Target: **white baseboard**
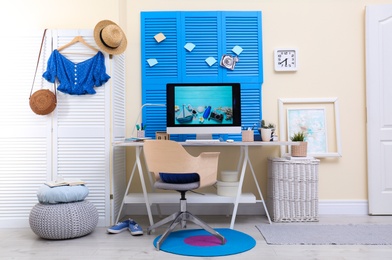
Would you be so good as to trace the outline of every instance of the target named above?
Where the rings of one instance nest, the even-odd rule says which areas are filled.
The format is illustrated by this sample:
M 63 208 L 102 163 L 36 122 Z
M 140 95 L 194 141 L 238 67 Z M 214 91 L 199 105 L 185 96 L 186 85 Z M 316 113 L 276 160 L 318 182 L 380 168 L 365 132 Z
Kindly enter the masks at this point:
M 0 229 L 7 228 L 30 228 L 29 219 L 27 218 L 14 219 L 12 218 L 8 218 L 6 219 L 0 219 Z M 99 227 L 103 227 L 107 226 L 106 223 L 105 219 L 101 218 L 99 218 L 97 225 Z
M 319 202 L 319 214 L 322 215 L 367 215 L 369 214 L 368 207 L 368 201 L 366 200 L 322 200 L 320 201 Z
M 368 215 L 368 202 L 365 200 L 321 200 L 319 203 L 319 215 Z M 187 206 L 189 211 L 196 215 L 231 215 L 233 208 L 233 204 L 188 204 Z M 265 215 L 265 212 L 261 202 L 254 204 L 240 204 L 239 206 L 237 215 Z M 29 219 L 0 219 L 0 228 L 18 228 L 29 227 Z M 145 204 L 128 204 L 124 206 L 123 215 L 131 216 L 136 215 L 147 215 L 147 212 Z M 160 207 L 162 215 L 168 215 L 180 209 L 178 204 L 161 204 Z M 159 214 L 156 205 L 152 205 L 152 212 L 155 216 Z M 105 226 L 105 221 L 100 218 L 98 226 Z
M 319 215 L 368 215 L 368 202 L 365 200 L 321 200 L 319 203 Z M 187 204 L 188 210 L 196 215 L 230 215 L 233 209 L 233 205 L 227 204 Z M 261 201 L 255 204 L 240 204 L 239 206 L 237 215 L 266 215 Z M 130 205 L 128 204 L 124 206 L 123 215 L 147 215 L 147 211 L 144 204 L 136 204 Z M 161 214 L 168 215 L 178 210 L 180 205 L 172 204 L 160 204 Z M 151 209 L 153 214 L 155 215 L 159 214 L 157 205 L 153 205 Z

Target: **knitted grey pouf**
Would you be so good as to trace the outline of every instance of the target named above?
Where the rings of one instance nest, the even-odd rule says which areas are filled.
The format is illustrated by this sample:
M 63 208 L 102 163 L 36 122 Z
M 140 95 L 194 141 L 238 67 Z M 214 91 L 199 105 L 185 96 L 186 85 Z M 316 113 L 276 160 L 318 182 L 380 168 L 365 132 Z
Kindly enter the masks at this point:
M 29 220 L 30 226 L 34 233 L 39 236 L 46 239 L 66 239 L 80 237 L 91 233 L 95 228 L 98 222 L 98 212 L 94 205 L 88 201 L 84 200 L 79 202 L 62 203 L 56 204 L 45 204 L 37 203 L 32 209 L 29 216 Z

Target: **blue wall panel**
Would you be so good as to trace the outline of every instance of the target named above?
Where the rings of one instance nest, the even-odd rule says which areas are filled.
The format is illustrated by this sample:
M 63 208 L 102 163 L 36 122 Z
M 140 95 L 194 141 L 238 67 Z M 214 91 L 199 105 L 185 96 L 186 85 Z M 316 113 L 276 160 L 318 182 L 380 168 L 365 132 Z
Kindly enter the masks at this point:
M 242 123 L 244 127 L 251 127 L 261 119 L 262 113 L 261 97 L 263 78 L 262 31 L 262 20 L 261 11 L 204 11 L 196 12 L 177 11 L 173 12 L 141 12 L 141 41 L 142 51 L 141 55 L 142 75 L 142 103 L 153 103 L 166 104 L 166 84 L 181 82 L 241 82 Z M 145 107 L 142 115 L 144 124 L 148 125 L 146 134 L 150 137 L 155 137 L 155 131 L 165 131 L 166 123 L 166 109 L 162 107 Z M 239 60 L 233 71 L 219 65 L 222 55 L 237 56 L 232 50 L 238 44 L 244 51 L 238 56 Z M 167 38 L 159 43 L 153 37 L 158 33 L 163 33 Z M 186 43 L 192 43 L 197 46 L 190 52 L 184 48 Z M 204 60 L 209 57 L 216 58 L 216 63 L 211 66 Z M 150 66 L 147 60 L 152 58 L 157 59 L 158 63 L 154 66 Z M 241 135 L 230 135 L 229 137 L 236 140 L 241 140 Z M 173 139 L 184 139 L 189 137 L 177 135 Z

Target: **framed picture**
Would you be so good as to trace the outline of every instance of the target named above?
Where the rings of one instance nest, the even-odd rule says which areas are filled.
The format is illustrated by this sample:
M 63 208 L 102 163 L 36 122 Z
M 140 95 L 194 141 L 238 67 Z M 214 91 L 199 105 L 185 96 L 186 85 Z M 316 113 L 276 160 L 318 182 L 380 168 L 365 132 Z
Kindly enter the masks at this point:
M 295 133 L 299 132 L 303 132 L 306 136 L 306 140 L 308 143 L 307 150 L 309 154 L 324 153 L 328 152 L 327 141 L 326 115 L 324 108 L 301 108 L 297 109 L 295 108 L 287 109 L 287 124 L 288 138 L 292 137 Z
M 341 157 L 340 129 L 339 124 L 339 119 L 338 102 L 337 98 L 321 98 L 317 99 L 311 98 L 302 98 L 300 99 L 279 99 L 279 118 L 280 140 L 285 141 L 289 141 L 291 136 L 292 136 L 297 132 L 304 132 L 308 143 L 308 156 L 312 156 L 317 158 L 326 157 Z M 284 156 L 290 154 L 290 147 L 281 146 L 281 155 Z

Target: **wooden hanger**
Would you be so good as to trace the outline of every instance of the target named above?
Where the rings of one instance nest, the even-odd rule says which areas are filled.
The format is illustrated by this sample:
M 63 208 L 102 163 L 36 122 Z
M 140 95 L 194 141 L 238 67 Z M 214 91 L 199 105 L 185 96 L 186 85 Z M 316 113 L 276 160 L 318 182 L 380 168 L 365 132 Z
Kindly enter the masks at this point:
M 59 51 L 60 51 L 74 44 L 79 42 L 83 44 L 89 48 L 96 52 L 100 51 L 99 50 L 89 44 L 84 40 L 82 36 L 78 36 L 74 37 L 72 41 L 56 49 Z

